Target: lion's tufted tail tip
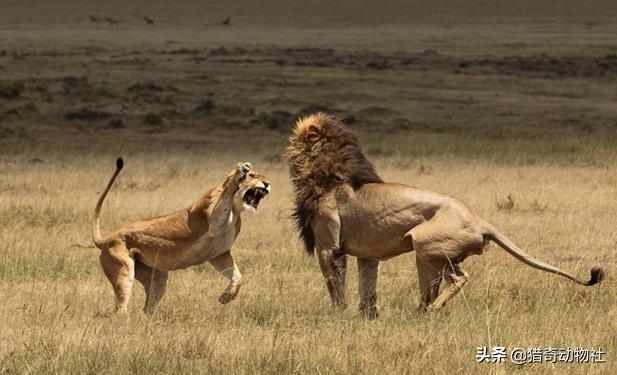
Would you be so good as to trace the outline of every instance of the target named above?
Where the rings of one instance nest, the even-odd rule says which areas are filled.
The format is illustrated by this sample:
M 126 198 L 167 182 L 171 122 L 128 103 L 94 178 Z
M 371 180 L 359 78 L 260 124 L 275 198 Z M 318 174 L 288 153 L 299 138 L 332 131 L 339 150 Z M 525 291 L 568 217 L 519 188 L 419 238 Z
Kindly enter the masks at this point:
M 124 166 L 124 162 L 122 158 L 123 157 L 118 157 L 116 161 L 116 166 L 118 171 L 122 169 Z
M 591 271 L 591 276 L 590 280 L 586 283 L 587 286 L 591 286 L 600 283 L 605 277 L 605 273 L 602 268 L 598 267 L 593 267 Z

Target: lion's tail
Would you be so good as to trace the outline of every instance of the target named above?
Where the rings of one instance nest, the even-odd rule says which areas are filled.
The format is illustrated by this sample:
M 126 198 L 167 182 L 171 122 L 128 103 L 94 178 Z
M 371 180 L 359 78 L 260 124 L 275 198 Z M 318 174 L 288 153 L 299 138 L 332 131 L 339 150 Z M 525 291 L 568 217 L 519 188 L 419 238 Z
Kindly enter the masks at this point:
M 97 248 L 101 249 L 104 241 L 101 235 L 100 229 L 100 225 L 99 221 L 101 208 L 104 200 L 118 175 L 122 169 L 124 165 L 123 159 L 119 157 L 116 161 L 116 170 L 112 176 L 106 188 L 101 195 L 97 203 L 92 221 L 92 233 L 93 241 Z
M 591 276 L 588 281 L 582 280 L 567 272 L 556 267 L 534 258 L 527 254 L 513 243 L 502 233 L 489 223 L 486 223 L 485 227 L 488 233 L 488 237 L 506 251 L 520 261 L 530 266 L 546 272 L 557 274 L 567 278 L 579 284 L 586 286 L 592 286 L 602 281 L 605 275 L 603 269 L 599 267 L 593 267 L 591 270 Z

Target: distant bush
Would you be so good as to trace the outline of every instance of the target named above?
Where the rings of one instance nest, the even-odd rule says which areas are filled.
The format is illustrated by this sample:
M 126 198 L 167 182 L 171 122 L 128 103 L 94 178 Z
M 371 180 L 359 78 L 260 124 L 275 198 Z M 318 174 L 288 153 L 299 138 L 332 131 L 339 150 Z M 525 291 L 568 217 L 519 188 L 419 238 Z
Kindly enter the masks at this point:
M 161 92 L 165 89 L 162 87 L 151 82 L 144 82 L 142 83 L 136 83 L 132 85 L 128 88 L 128 91 L 133 92 L 143 92 L 148 91 Z
M 109 120 L 108 124 L 110 128 L 117 129 L 122 128 L 124 127 L 124 123 L 122 119 L 118 118 L 113 118 Z
M 499 211 L 509 211 L 513 209 L 515 205 L 515 202 L 511 194 L 507 194 L 509 195 L 504 199 L 497 199 L 495 203 L 498 210 Z
M 288 130 L 294 124 L 295 116 L 287 111 L 278 110 L 270 112 L 260 112 L 257 118 L 257 122 L 265 125 L 272 129 Z
M 111 113 L 103 111 L 96 111 L 85 108 L 83 108 L 76 111 L 67 112 L 64 117 L 69 120 L 94 121 L 103 120 L 108 119 L 112 117 Z
M 145 122 L 149 125 L 157 126 L 162 124 L 163 120 L 161 116 L 157 114 L 152 113 L 148 113 L 145 118 Z
M 0 81 L 0 98 L 9 100 L 14 99 L 20 96 L 21 92 L 23 89 L 23 83 L 19 82 L 11 81 Z
M 213 113 L 216 110 L 217 106 L 214 100 L 210 99 L 207 99 L 198 105 L 194 110 L 194 112 L 195 112 L 208 115 Z

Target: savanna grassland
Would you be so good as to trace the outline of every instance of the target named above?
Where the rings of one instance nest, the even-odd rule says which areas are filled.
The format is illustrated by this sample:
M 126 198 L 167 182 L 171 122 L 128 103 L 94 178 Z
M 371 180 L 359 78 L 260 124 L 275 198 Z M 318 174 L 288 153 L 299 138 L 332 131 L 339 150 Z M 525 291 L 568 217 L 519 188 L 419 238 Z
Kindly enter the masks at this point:
M 611 1 L 469 1 L 304 2 L 198 1 L 141 3 L 31 0 L 3 2 L 0 12 L 0 373 L 413 373 L 614 373 L 617 344 L 616 272 L 617 222 L 617 89 L 617 9 Z M 527 267 L 492 244 L 482 257 L 471 257 L 463 264 L 472 279 L 444 310 L 424 317 L 415 314 L 420 295 L 413 252 L 382 263 L 378 288 L 380 319 L 368 322 L 357 315 L 355 259 L 349 260 L 347 310 L 333 311 L 316 260 L 305 255 L 290 218 L 292 195 L 283 154 L 287 138 L 297 116 L 323 110 L 343 119 L 359 136 L 367 153 L 384 179 L 458 196 L 534 256 L 586 278 L 592 265 L 603 265 L 608 277 L 603 284 L 589 288 Z M 172 273 L 166 296 L 155 315 L 143 314 L 144 289 L 136 283 L 128 317 L 113 315 L 113 292 L 100 267 L 97 250 L 91 244 L 89 223 L 96 201 L 121 154 L 127 164 L 103 206 L 102 233 L 131 221 L 170 212 L 188 205 L 221 180 L 238 161 L 249 161 L 272 182 L 273 190 L 254 215 L 244 215 L 242 231 L 232 252 L 245 278 L 237 300 L 222 307 L 216 299 L 228 283 L 207 264 Z M 604 348 L 605 364 L 476 364 L 477 346 Z M 90 21 L 111 16 L 119 25 Z M 219 25 L 229 15 L 230 26 Z M 144 23 L 146 14 L 155 24 Z

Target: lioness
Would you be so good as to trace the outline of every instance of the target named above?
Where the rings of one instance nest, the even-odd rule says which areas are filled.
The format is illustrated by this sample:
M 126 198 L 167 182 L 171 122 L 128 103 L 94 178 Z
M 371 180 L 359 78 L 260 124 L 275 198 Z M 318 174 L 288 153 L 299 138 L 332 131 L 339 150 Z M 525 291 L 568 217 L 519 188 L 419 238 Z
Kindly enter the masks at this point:
M 113 286 L 116 297 L 116 311 L 126 313 L 134 278 L 143 284 L 146 294 L 145 312 L 152 312 L 156 307 L 164 295 L 170 271 L 187 267 L 209 261 L 212 266 L 229 280 L 229 285 L 219 299 L 220 303 L 225 304 L 234 299 L 238 293 L 241 283 L 241 275 L 230 252 L 231 247 L 240 231 L 241 226 L 240 213 L 244 211 L 255 212 L 262 198 L 270 192 L 270 184 L 265 177 L 253 171 L 250 163 L 238 163 L 237 167 L 229 173 L 223 184 L 212 189 L 189 207 L 168 215 L 137 222 L 123 226 L 104 239 L 101 235 L 99 227 L 99 219 L 101 207 L 106 196 L 124 164 L 119 157 L 116 170 L 98 201 L 92 222 L 92 235 L 95 245 L 101 250 L 100 261 L 105 274 Z
M 590 281 L 580 280 L 563 270 L 533 258 L 520 249 L 493 226 L 478 216 L 462 202 L 454 197 L 413 188 L 402 184 L 384 183 L 363 153 L 358 140 L 342 123 L 329 116 L 319 113 L 299 120 L 293 131 L 286 154 L 295 193 L 295 209 L 293 215 L 307 250 L 311 255 L 316 247 L 319 262 L 333 305 L 345 307 L 346 255 L 357 256 L 359 275 L 360 313 L 370 318 L 378 317 L 376 289 L 379 261 L 415 250 L 421 294 L 420 312 L 441 308 L 458 292 L 468 279 L 468 275 L 459 266 L 468 255 L 481 254 L 490 239 L 519 260 L 535 268 L 560 275 L 586 286 L 594 285 L 602 280 L 604 273 L 600 268 L 592 268 Z M 443 291 L 439 291 L 442 279 L 446 282 Z

